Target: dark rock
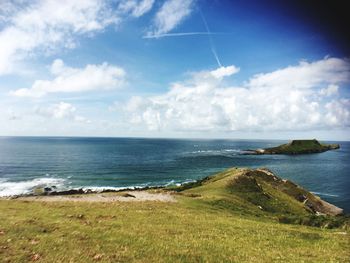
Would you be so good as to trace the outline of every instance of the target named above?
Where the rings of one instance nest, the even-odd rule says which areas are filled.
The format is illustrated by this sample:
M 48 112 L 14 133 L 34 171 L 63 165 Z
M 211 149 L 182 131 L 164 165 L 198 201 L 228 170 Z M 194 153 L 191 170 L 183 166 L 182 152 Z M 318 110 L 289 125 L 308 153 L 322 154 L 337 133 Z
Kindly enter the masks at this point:
M 70 195 L 79 194 L 83 194 L 86 192 L 81 188 L 79 189 L 72 189 L 64 191 L 55 191 L 48 193 L 51 195 Z
M 115 192 L 119 192 L 119 190 L 111 189 L 105 189 L 100 192 L 102 193 L 108 193 Z
M 47 192 L 51 192 L 52 190 L 52 188 L 48 187 L 44 187 L 44 191 Z
M 127 193 L 122 194 L 123 197 L 129 197 L 136 198 L 134 195 Z

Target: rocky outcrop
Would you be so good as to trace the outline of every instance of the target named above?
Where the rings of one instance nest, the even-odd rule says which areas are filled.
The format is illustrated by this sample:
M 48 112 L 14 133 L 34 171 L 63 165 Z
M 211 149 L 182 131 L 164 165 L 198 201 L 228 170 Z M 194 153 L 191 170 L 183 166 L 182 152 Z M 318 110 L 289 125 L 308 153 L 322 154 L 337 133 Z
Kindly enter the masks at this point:
M 244 176 L 254 178 L 259 182 L 259 179 L 267 183 L 276 189 L 288 195 L 293 198 L 299 202 L 304 204 L 304 208 L 316 214 L 320 214 L 331 215 L 333 216 L 343 214 L 343 209 L 340 208 L 323 200 L 317 196 L 306 190 L 289 180 L 284 180 L 280 178 L 274 174 L 269 170 L 265 168 L 261 168 L 263 169 L 249 170 L 242 175 Z
M 242 168 L 232 168 L 215 175 L 207 177 L 202 180 L 172 189 L 186 196 L 192 196 L 217 205 L 222 208 L 228 208 L 249 214 L 258 214 L 257 209 L 264 213 L 270 215 L 284 218 L 285 217 L 292 221 L 296 218 L 302 222 L 304 217 L 310 217 L 312 222 L 317 218 L 322 221 L 324 217 L 319 217 L 320 215 L 327 216 L 335 216 L 343 214 L 343 209 L 329 203 L 293 182 L 279 177 L 267 168 L 252 169 Z

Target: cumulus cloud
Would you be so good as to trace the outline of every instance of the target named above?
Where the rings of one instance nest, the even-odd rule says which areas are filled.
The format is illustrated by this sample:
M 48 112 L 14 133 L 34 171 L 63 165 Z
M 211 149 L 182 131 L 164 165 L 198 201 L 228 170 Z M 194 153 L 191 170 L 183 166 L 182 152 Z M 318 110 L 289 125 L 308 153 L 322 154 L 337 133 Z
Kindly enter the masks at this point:
M 214 77 L 218 79 L 222 79 L 224 77 L 230 76 L 234 74 L 239 72 L 240 68 L 238 68 L 233 65 L 225 67 L 223 66 L 215 70 L 211 71 L 211 73 Z
M 102 1 L 98 0 L 77 0 L 73 1 L 67 0 L 56 1 L 46 0 L 40 0 L 25 2 L 16 0 L 14 3 L 5 2 L 0 4 L 0 22 L 7 24 L 0 30 L 0 41 L 1 45 L 0 54 L 0 75 L 12 72 L 14 69 L 14 64 L 19 60 L 29 56 L 38 51 L 44 52 L 51 51 L 58 48 L 71 48 L 75 46 L 77 36 L 89 34 L 89 35 L 102 30 L 109 25 L 119 23 L 120 19 L 112 10 L 110 1 L 106 0 Z
M 64 102 L 59 102 L 61 103 L 54 104 L 48 107 L 37 107 L 34 112 L 38 115 L 48 118 L 59 119 L 68 119 L 73 120 L 78 122 L 82 122 L 89 123 L 89 120 L 88 120 L 84 117 L 77 115 L 76 111 L 77 111 L 75 107 L 72 104 Z
M 249 80 L 248 86 L 253 87 L 261 87 L 276 88 L 282 87 L 286 89 L 304 89 L 302 88 L 308 89 L 323 84 L 328 83 L 332 84 L 342 82 L 346 82 L 350 81 L 349 66 L 349 59 L 331 58 L 327 58 L 313 62 L 301 61 L 297 66 L 291 66 L 268 73 L 255 75 L 252 79 Z
M 148 37 L 166 34 L 175 28 L 192 12 L 192 8 L 194 0 L 166 0 L 162 6 L 156 14 L 153 23 L 153 29 L 147 35 Z
M 350 100 L 348 99 L 342 99 L 338 100 L 333 100 L 325 105 L 325 106 L 327 110 L 325 118 L 328 124 L 334 126 L 340 126 L 344 123 L 346 123 L 350 126 Z
M 326 88 L 321 89 L 320 91 L 320 95 L 326 96 L 330 96 L 338 94 L 339 86 L 332 84 L 330 85 Z
M 41 97 L 49 93 L 57 93 L 62 92 L 66 93 L 73 92 L 79 92 L 105 89 L 113 89 L 121 87 L 125 82 L 125 72 L 122 68 L 104 63 L 99 65 L 89 64 L 84 68 L 74 68 L 66 66 L 62 60 L 56 59 L 51 66 L 51 72 L 54 77 L 52 80 L 36 80 L 33 84 L 31 88 L 22 88 L 11 92 L 12 95 L 22 97 Z
M 164 94 L 148 97 L 133 97 L 127 104 L 125 108 L 126 115 L 130 123 L 153 130 L 170 131 L 251 131 L 304 130 L 341 127 L 350 127 L 350 109 L 349 100 L 338 100 L 333 97 L 336 86 L 350 83 L 350 64 L 348 60 L 333 58 L 326 58 L 315 62 L 301 62 L 295 66 L 291 66 L 268 73 L 255 75 L 242 85 L 235 87 L 229 86 L 222 81 L 224 77 L 236 73 L 239 69 L 234 66 L 224 67 L 211 71 L 194 74 L 192 79 L 172 84 L 169 91 Z M 326 84 L 332 92 L 319 92 Z
M 130 1 L 125 1 L 119 4 L 119 10 L 126 13 L 130 13 L 131 15 L 135 17 L 139 17 L 150 11 L 154 4 L 155 0 L 128 0 Z

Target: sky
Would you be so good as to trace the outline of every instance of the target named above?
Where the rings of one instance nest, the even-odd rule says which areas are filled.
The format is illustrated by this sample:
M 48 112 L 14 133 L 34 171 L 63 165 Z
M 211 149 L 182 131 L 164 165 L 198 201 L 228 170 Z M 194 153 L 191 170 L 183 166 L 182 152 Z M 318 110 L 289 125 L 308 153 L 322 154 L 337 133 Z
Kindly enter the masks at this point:
M 323 140 L 350 140 L 350 62 L 349 41 L 345 26 L 347 22 L 341 0 L 332 1 L 333 5 L 321 4 L 317 1 L 199 0 L 31 0 L 1 0 L 0 8 L 0 136 L 89 136 L 122 137 L 217 138 L 248 139 L 282 139 L 315 138 Z

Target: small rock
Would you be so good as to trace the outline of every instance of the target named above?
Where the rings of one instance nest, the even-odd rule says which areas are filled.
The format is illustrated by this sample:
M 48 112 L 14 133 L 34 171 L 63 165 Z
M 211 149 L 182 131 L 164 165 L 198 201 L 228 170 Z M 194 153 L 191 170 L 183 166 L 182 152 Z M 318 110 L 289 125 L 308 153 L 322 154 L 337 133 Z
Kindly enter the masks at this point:
M 0 235 L 5 235 L 5 231 L 4 230 L 0 230 Z
M 32 255 L 31 260 L 33 261 L 37 261 L 42 257 L 38 254 L 36 253 Z
M 136 198 L 134 195 L 127 193 L 121 195 L 124 197 L 129 197 Z
M 97 254 L 92 258 L 95 260 L 101 260 L 103 256 L 102 254 Z
M 50 195 L 70 195 L 79 194 L 83 194 L 86 192 L 81 188 L 79 189 L 72 189 L 64 191 L 56 191 L 50 192 Z

